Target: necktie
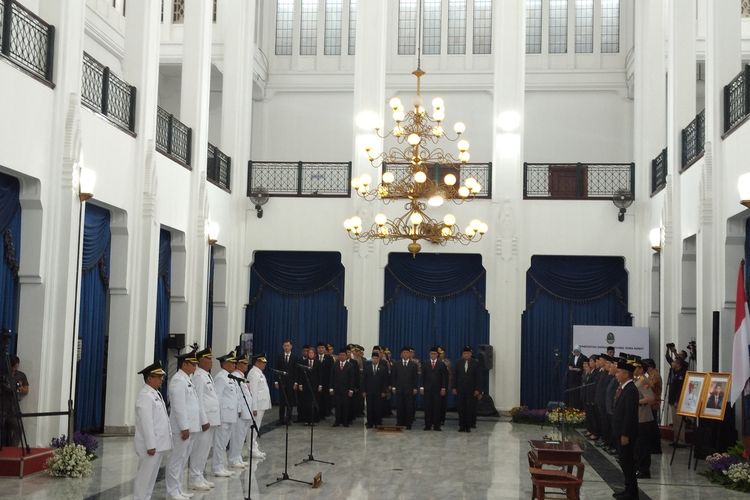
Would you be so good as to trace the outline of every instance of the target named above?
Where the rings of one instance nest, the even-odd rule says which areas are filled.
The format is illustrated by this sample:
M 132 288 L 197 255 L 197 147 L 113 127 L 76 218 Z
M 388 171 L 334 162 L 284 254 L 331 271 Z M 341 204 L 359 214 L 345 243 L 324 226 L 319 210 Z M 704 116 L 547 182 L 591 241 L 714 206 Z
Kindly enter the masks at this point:
M 469 372 L 468 371 L 468 361 L 465 361 L 465 373 Z
M 373 374 L 376 375 L 377 369 L 377 365 L 373 365 Z
M 344 368 L 344 363 L 342 362 L 340 362 L 340 369 L 343 370 Z
M 619 398 L 622 392 L 622 387 L 618 386 L 617 391 L 616 389 L 615 400 L 617 400 Z
M 288 364 L 289 360 L 289 354 L 287 354 L 289 353 L 285 354 L 285 363 Z
M 313 365 L 313 361 L 311 358 L 309 361 L 309 366 L 311 369 Z
M 434 370 L 436 363 L 436 362 L 434 359 L 432 362 L 432 367 Z
M 323 355 L 320 355 L 319 358 L 319 360 L 322 364 L 323 360 Z
M 406 367 L 407 365 L 407 363 L 405 359 L 403 362 L 403 366 Z

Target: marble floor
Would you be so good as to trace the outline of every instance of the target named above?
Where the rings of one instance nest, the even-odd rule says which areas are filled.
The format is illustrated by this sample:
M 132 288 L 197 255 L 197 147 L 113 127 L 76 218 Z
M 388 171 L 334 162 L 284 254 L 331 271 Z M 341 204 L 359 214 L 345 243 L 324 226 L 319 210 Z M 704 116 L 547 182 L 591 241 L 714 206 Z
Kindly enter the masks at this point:
M 289 436 L 289 476 L 310 482 L 315 473 L 322 472 L 323 484 L 318 490 L 289 480 L 267 488 L 284 470 L 284 428 L 265 427 L 260 444 L 269 457 L 253 466 L 251 499 L 287 499 L 314 498 L 358 500 L 375 499 L 506 499 L 531 498 L 531 486 L 527 470 L 527 440 L 540 437 L 552 430 L 532 425 L 516 424 L 501 419 L 480 421 L 474 433 L 457 433 L 455 421 L 449 421 L 442 432 L 423 431 L 420 425 L 401 433 L 388 433 L 365 429 L 363 425 L 334 429 L 324 423 L 315 429 L 315 458 L 335 462 L 334 466 L 316 462 L 293 466 L 309 454 L 310 428 L 299 425 L 291 425 Z M 0 498 L 39 499 L 118 499 L 131 497 L 136 460 L 131 437 L 106 437 L 101 439 L 100 458 L 94 462 L 94 474 L 82 480 L 51 478 L 42 472 L 23 479 L 0 478 Z M 641 499 L 746 499 L 749 495 L 733 492 L 713 485 L 687 467 L 687 451 L 680 449 L 673 466 L 669 466 L 670 454 L 653 455 L 652 479 L 640 481 Z M 619 470 L 614 461 L 594 447 L 588 447 L 585 455 L 586 467 L 582 499 L 611 499 L 612 488 L 621 488 Z M 247 494 L 248 472 L 229 478 L 215 478 L 216 488 L 207 494 L 196 493 L 194 500 L 230 498 L 244 498 Z M 165 498 L 166 494 L 162 470 L 154 492 L 154 498 Z M 698 473 L 706 467 L 699 462 Z

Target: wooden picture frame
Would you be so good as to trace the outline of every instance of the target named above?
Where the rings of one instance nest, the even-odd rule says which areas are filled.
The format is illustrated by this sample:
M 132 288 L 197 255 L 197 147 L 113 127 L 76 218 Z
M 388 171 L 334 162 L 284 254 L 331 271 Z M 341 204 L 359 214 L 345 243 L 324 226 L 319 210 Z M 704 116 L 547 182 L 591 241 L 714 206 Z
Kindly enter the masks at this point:
M 707 387 L 708 373 L 704 372 L 688 371 L 685 376 L 679 400 L 676 409 L 676 413 L 684 417 L 690 417 L 697 418 L 699 414 L 704 398 L 704 394 Z
M 732 379 L 732 374 L 724 372 L 712 372 L 708 374 L 708 379 L 705 389 L 705 396 L 701 405 L 700 418 L 723 420 L 726 411 L 728 395 L 731 389 Z

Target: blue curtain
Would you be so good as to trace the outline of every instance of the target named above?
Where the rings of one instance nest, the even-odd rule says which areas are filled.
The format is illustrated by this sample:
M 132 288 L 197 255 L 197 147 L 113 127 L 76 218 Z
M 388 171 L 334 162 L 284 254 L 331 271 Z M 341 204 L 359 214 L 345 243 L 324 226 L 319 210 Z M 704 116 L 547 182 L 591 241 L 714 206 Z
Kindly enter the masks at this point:
M 167 344 L 170 326 L 171 250 L 171 233 L 167 230 L 161 229 L 160 234 L 159 249 L 156 316 L 154 358 L 160 360 L 165 370 L 168 365 L 168 355 Z M 161 390 L 165 400 L 167 396 L 167 384 L 163 383 Z
M 273 369 L 274 355 L 281 351 L 281 342 L 288 337 L 293 341 L 295 353 L 299 354 L 303 344 L 315 344 L 319 341 L 330 342 L 337 348 L 346 342 L 347 320 L 347 310 L 344 304 L 344 282 L 345 272 L 339 252 L 257 251 L 251 269 L 249 302 L 246 311 L 245 331 L 253 334 L 253 346 L 256 353 L 266 352 L 269 360 L 269 366 Z
M 749 289 L 750 281 L 750 218 L 747 218 L 745 228 L 744 256 L 745 268 L 744 279 L 746 300 L 750 299 L 750 293 Z M 743 390 L 742 403 L 742 435 L 746 436 L 750 435 L 750 395 L 745 395 Z
M 107 210 L 87 203 L 85 210 L 85 215 L 82 254 L 78 334 L 81 343 L 81 358 L 78 364 L 76 388 L 76 401 L 75 426 L 76 430 L 100 432 L 103 427 L 104 382 L 104 370 L 105 350 L 108 321 L 108 294 L 111 238 L 110 225 L 110 214 Z
M 213 305 L 214 283 L 215 260 L 214 257 L 214 246 L 210 246 L 209 278 L 208 281 L 207 306 L 207 315 L 206 338 L 206 345 L 211 347 L 213 336 Z
M 19 200 L 19 181 L 15 178 L 0 173 L 0 232 L 4 241 L 0 249 L 0 291 L 0 328 L 16 333 L 18 316 L 18 272 L 20 255 L 21 227 L 21 208 Z M 11 354 L 15 354 L 17 338 L 14 334 L 8 347 Z
M 402 347 L 409 346 L 415 349 L 417 357 L 423 360 L 428 358 L 428 350 L 435 345 L 442 345 L 454 365 L 465 345 L 471 345 L 476 353 L 478 344 L 489 344 L 489 314 L 485 306 L 486 273 L 479 254 L 418 254 L 414 257 L 408 253 L 391 253 L 385 271 L 384 304 L 380 311 L 380 344 L 389 347 L 397 360 Z M 483 376 L 483 386 L 487 390 L 488 376 L 485 372 Z
M 544 256 L 533 256 L 526 280 L 526 309 L 522 316 L 521 403 L 532 408 L 545 408 L 548 402 L 562 400 L 564 375 L 568 355 L 572 348 L 572 337 L 573 325 L 604 325 L 627 326 L 632 325 L 632 317 L 628 311 L 628 278 L 622 257 Z M 560 354 L 557 362 L 554 352 Z

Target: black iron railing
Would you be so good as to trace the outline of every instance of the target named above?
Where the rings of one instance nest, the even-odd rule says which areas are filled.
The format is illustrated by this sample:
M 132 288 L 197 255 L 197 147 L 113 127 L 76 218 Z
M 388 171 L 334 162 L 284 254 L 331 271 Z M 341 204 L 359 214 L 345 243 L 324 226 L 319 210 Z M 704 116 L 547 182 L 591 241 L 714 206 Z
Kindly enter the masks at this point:
M 529 163 L 525 162 L 523 174 L 523 193 L 524 199 L 567 199 L 590 200 L 611 200 L 614 194 L 624 189 L 634 195 L 635 190 L 635 168 L 634 163 Z
M 727 134 L 744 121 L 745 117 L 750 114 L 750 65 L 745 65 L 743 69 L 729 84 L 724 87 L 724 133 Z
M 103 115 L 119 127 L 134 132 L 135 128 L 136 87 L 130 85 L 111 73 L 110 68 L 103 65 L 84 51 L 83 58 L 83 66 L 81 90 L 81 102 L 94 111 Z
M 214 184 L 227 191 L 231 191 L 231 158 L 224 153 L 211 143 L 208 143 L 207 168 L 207 179 Z
M 666 181 L 668 165 L 668 151 L 666 147 L 651 161 L 651 194 L 652 196 L 663 189 L 666 185 Z
M 248 195 L 261 189 L 266 191 L 269 196 L 302 197 L 349 197 L 351 193 L 351 162 L 284 162 L 250 161 L 248 165 Z
M 484 163 L 471 163 L 451 165 L 437 164 L 427 165 L 427 174 L 430 179 L 439 184 L 443 184 L 443 179 L 447 174 L 452 173 L 457 179 L 456 186 L 462 185 L 469 177 L 473 177 L 481 186 L 481 190 L 476 194 L 476 198 L 492 198 L 492 162 Z M 410 166 L 406 163 L 383 163 L 382 172 L 393 172 L 396 182 L 410 175 Z
M 191 159 L 192 129 L 181 122 L 176 118 L 161 107 L 157 107 L 156 134 L 156 150 L 190 169 Z
M 14 0 L 0 0 L 0 53 L 18 66 L 36 76 L 52 83 L 55 28 Z
M 705 145 L 705 110 L 703 110 L 681 131 L 681 142 L 682 156 L 681 171 L 685 170 L 703 156 Z

